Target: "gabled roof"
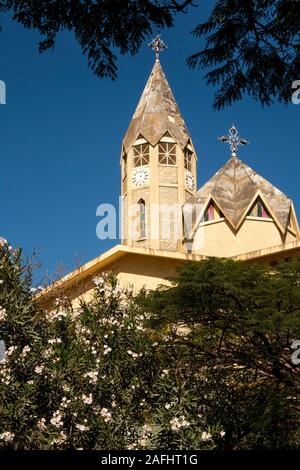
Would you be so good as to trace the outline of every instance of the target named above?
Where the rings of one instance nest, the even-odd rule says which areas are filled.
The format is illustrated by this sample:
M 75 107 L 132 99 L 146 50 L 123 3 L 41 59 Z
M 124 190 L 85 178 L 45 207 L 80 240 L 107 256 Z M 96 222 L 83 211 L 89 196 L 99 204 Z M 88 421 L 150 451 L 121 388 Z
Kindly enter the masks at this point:
M 238 228 L 257 197 L 261 198 L 281 231 L 285 232 L 288 224 L 292 202 L 286 195 L 258 174 L 235 156 L 232 156 L 222 168 L 203 186 L 198 191 L 187 203 L 197 203 L 203 205 L 207 204 L 209 197 L 213 199 L 228 221 L 234 229 Z
M 123 140 L 123 144 L 126 152 L 131 147 L 140 135 L 143 137 L 154 147 L 165 133 L 169 132 L 177 143 L 184 148 L 190 138 L 188 131 L 163 70 L 158 59 L 157 59 L 152 70 L 128 129 Z

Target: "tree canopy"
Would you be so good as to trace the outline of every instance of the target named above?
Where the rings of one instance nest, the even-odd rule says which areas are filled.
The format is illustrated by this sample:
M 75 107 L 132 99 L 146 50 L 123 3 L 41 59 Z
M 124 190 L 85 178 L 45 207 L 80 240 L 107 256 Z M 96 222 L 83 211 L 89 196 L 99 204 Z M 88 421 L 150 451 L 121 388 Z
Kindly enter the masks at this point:
M 206 70 L 205 78 L 208 84 L 218 87 L 214 101 L 214 109 L 220 109 L 241 99 L 246 94 L 257 100 L 264 106 L 277 101 L 286 103 L 291 100 L 293 82 L 300 80 L 300 2 L 295 0 L 216 0 L 207 20 L 197 25 L 197 16 L 201 14 L 202 1 L 193 0 L 134 0 L 55 0 L 50 2 L 46 0 L 1 0 L 0 5 L 0 12 L 12 12 L 12 19 L 27 28 L 34 28 L 43 36 L 39 46 L 40 52 L 54 47 L 58 33 L 64 30 L 72 32 L 87 57 L 89 66 L 97 76 L 115 79 L 117 75 L 117 61 L 116 52 L 136 54 L 143 43 L 155 31 L 174 26 L 175 16 L 180 22 L 180 13 L 190 13 L 196 23 L 192 33 L 199 41 L 199 50 L 188 56 L 187 63 L 192 69 L 199 68 Z
M 212 259 L 197 263 L 192 263 L 183 268 L 173 287 L 161 289 L 141 297 L 141 303 L 151 314 L 150 325 L 159 330 L 167 325 L 177 327 L 174 342 L 187 350 L 187 355 L 193 358 L 191 367 L 204 371 L 209 391 L 206 395 L 207 414 L 211 423 L 221 422 L 226 432 L 226 444 L 231 448 L 288 448 L 299 447 L 300 411 L 298 404 L 300 389 L 300 367 L 292 361 L 292 343 L 300 334 L 300 260 L 280 264 L 272 272 L 268 266 L 218 259 Z M 182 328 L 187 329 L 188 335 L 182 335 Z

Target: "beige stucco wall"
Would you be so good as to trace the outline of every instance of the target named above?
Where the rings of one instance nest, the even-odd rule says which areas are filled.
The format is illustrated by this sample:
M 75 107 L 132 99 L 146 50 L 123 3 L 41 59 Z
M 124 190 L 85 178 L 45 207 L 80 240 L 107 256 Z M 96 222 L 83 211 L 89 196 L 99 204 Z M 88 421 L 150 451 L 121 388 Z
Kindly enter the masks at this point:
M 163 284 L 170 284 L 169 279 L 177 277 L 177 269 L 184 261 L 168 258 L 163 258 L 139 255 L 132 253 L 125 256 L 116 261 L 107 267 L 105 271 L 114 272 L 117 276 L 121 287 L 132 287 L 135 293 L 145 287 L 148 289 L 154 289 Z M 65 296 L 69 298 L 75 308 L 79 307 L 81 299 L 87 301 L 91 299 L 94 289 L 93 279 L 96 275 L 100 275 L 102 271 L 86 278 L 82 281 L 74 282 L 71 288 L 67 290 L 63 289 L 46 303 L 45 306 L 48 310 L 52 308 L 56 297 Z
M 284 238 L 281 233 L 273 221 L 261 219 L 260 220 L 246 219 L 236 234 L 226 221 L 222 221 L 205 224 L 199 227 L 195 235 L 193 246 L 193 252 L 208 256 L 228 257 L 258 250 L 262 250 L 269 247 L 276 246 L 295 240 L 297 238 L 290 233 Z

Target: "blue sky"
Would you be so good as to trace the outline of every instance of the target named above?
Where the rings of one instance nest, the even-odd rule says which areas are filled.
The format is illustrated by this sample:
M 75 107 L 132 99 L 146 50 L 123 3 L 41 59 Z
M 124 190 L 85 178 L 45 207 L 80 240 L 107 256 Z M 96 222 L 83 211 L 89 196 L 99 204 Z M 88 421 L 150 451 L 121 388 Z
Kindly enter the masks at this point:
M 0 37 L 0 79 L 7 83 L 7 105 L 0 105 L 0 146 L 1 236 L 7 237 L 14 246 L 21 246 L 27 255 L 36 250 L 42 266 L 35 274 L 35 282 L 39 283 L 45 276 L 53 277 L 58 272 L 71 270 L 74 266 L 90 260 L 114 245 L 118 241 L 102 241 L 96 238 L 96 207 L 103 202 L 117 204 L 120 191 L 119 160 L 122 140 L 154 62 L 154 55 L 145 43 L 137 56 L 120 56 L 118 79 L 114 82 L 108 79 L 97 79 L 87 67 L 86 60 L 72 35 L 68 32 L 60 35 L 54 52 L 39 54 L 37 48 L 39 35 L 16 24 L 6 16 L 0 20 L 3 28 Z M 202 72 L 189 70 L 185 63 L 186 57 L 197 50 L 197 42 L 189 33 L 196 24 L 206 17 L 210 2 L 206 2 L 205 7 L 198 8 L 196 12 L 177 18 L 175 28 L 162 33 L 162 37 L 169 47 L 162 55 L 161 61 L 191 135 L 198 154 L 198 186 L 203 184 L 229 158 L 229 148 L 217 141 L 217 137 L 225 133 L 234 121 L 242 136 L 249 139 L 251 144 L 239 152 L 239 157 L 292 198 L 300 211 L 300 194 L 298 185 L 299 161 L 298 145 L 300 105 L 274 105 L 264 109 L 257 103 L 248 98 L 220 112 L 212 111 L 213 88 L 206 86 Z

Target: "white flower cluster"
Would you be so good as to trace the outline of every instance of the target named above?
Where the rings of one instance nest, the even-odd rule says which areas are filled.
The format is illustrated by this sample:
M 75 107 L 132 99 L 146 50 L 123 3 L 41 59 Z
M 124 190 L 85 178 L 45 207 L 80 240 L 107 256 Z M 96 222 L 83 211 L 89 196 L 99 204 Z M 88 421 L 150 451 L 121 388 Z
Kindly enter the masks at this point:
M 171 408 L 175 403 L 174 400 L 173 402 L 167 403 L 165 405 L 165 409 L 167 409 L 167 410 Z
M 45 349 L 43 353 L 43 357 L 47 359 L 51 357 L 55 352 L 52 348 L 49 348 Z
M 106 355 L 113 350 L 112 349 L 111 347 L 110 347 L 106 344 L 104 344 L 104 355 Z
M 35 370 L 35 373 L 39 375 L 43 372 L 44 368 L 44 365 L 39 365 L 37 366 L 36 366 L 34 370 Z
M 58 344 L 62 343 L 62 340 L 59 338 L 51 338 L 53 339 L 49 339 L 48 342 L 50 344 Z
M 93 398 L 91 392 L 89 395 L 85 395 L 85 394 L 82 395 L 82 399 L 83 403 L 87 404 L 89 405 L 93 403 Z
M 1 308 L 0 306 L 0 321 L 4 321 L 7 317 L 7 313 L 5 308 Z
M 130 350 L 127 350 L 127 354 L 131 356 L 132 358 L 136 358 L 139 357 L 139 354 L 134 352 Z
M 103 276 L 98 276 L 94 278 L 93 281 L 96 286 L 99 287 L 103 286 L 105 284 L 105 280 Z
M 51 445 L 55 445 L 59 446 L 65 443 L 67 439 L 67 436 L 64 431 L 60 431 L 59 436 L 51 442 Z
M 88 336 L 91 336 L 91 330 L 83 325 L 81 325 L 77 323 L 75 327 L 75 331 L 78 338 L 83 344 L 88 345 L 90 344 L 90 339 L 88 339 Z
M 71 400 L 64 396 L 62 399 L 60 407 L 61 406 L 63 408 L 67 408 L 71 402 Z
M 75 425 L 76 429 L 77 429 L 81 432 L 88 431 L 89 429 L 90 428 L 84 425 L 78 424 Z
M 0 246 L 3 246 L 8 244 L 8 242 L 4 237 L 0 237 Z
M 8 245 L 9 252 L 10 251 L 12 251 L 12 248 L 8 243 L 7 239 L 3 238 L 5 237 L 0 237 L 0 247 L 5 247 L 3 246 Z
M 27 353 L 31 351 L 31 349 L 27 344 L 23 349 L 21 353 L 21 357 L 24 358 L 26 357 Z
M 51 311 L 46 314 L 46 318 L 50 323 L 54 321 L 56 319 L 61 320 L 66 317 L 68 315 L 66 311 L 62 310 L 57 310 L 59 311 Z
M 103 418 L 105 422 L 110 422 L 112 420 L 112 416 L 110 412 L 109 412 L 107 408 L 102 408 L 100 412 L 100 414 Z
M 9 385 L 11 380 L 11 369 L 5 367 L 0 370 L 1 380 L 1 382 L 6 385 Z
M 190 424 L 182 414 L 180 417 L 176 417 L 171 420 L 170 419 L 171 430 L 177 432 L 179 432 L 181 428 L 185 428 L 190 426 Z
M 56 298 L 55 303 L 56 306 L 58 307 L 63 306 L 63 307 L 69 304 L 69 298 L 66 296 L 62 296 L 58 298 Z
M 57 428 L 59 428 L 63 426 L 62 415 L 60 411 L 58 410 L 54 412 L 52 417 L 50 421 L 51 424 Z
M 62 388 L 65 392 L 69 392 L 71 388 L 70 387 L 69 385 L 65 383 L 65 384 L 62 385 Z
M 17 349 L 17 346 L 10 346 L 6 351 L 5 355 L 6 357 L 6 358 L 11 356 Z
M 211 433 L 204 431 L 203 431 L 201 435 L 201 437 L 202 441 L 206 442 L 212 439 L 212 437 Z
M 38 422 L 37 425 L 38 429 L 42 430 L 46 429 L 46 420 L 45 418 L 41 418 Z
M 89 382 L 92 384 L 96 384 L 98 379 L 98 371 L 89 371 L 91 372 L 87 372 L 84 376 L 85 378 L 89 378 Z
M 146 425 L 143 425 L 141 433 L 139 440 L 139 444 L 141 447 L 146 448 L 148 444 L 149 438 L 151 434 L 152 429 L 148 424 L 144 424 Z
M 121 326 L 121 324 L 118 320 L 113 317 L 109 317 L 107 318 L 103 318 L 99 320 L 99 323 L 103 325 Z
M 3 440 L 5 442 L 9 442 L 13 441 L 13 440 L 15 436 L 15 434 L 9 431 L 6 431 L 0 434 L 0 440 Z

